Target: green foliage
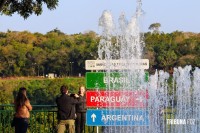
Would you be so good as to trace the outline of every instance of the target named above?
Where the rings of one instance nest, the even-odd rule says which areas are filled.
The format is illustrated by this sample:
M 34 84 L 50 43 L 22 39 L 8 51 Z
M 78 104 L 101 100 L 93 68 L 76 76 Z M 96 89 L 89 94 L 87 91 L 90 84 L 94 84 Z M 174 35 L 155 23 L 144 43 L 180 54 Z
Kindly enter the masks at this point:
M 162 34 L 157 33 L 153 33 L 153 34 L 149 32 L 144 34 L 145 38 L 146 47 L 145 52 L 145 57 L 149 59 L 150 59 L 150 71 L 152 71 L 152 69 L 158 69 L 171 70 L 171 68 L 179 66 L 183 66 L 184 67 L 186 65 L 199 66 L 199 58 L 198 60 L 199 55 L 200 37 L 198 34 L 190 33 L 185 33 L 177 31 L 174 32 L 169 34 L 168 32 L 167 34 L 161 33 Z
M 44 35 L 40 33 L 35 33 L 33 34 L 27 31 L 19 32 L 15 32 L 9 31 L 6 33 L 0 33 L 0 77 L 25 76 L 43 76 L 43 77 L 49 73 L 55 73 L 58 77 L 77 76 L 80 74 L 84 75 L 86 71 L 85 68 L 85 60 L 94 60 L 98 58 L 98 53 L 97 51 L 100 38 L 96 33 L 91 31 L 83 34 L 81 33 L 77 34 L 69 35 L 64 34 L 63 32 L 56 28 Z M 174 67 L 187 65 L 191 64 L 193 66 L 200 66 L 199 60 L 200 54 L 200 35 L 192 33 L 185 33 L 177 31 L 171 33 L 154 33 L 148 32 L 144 34 L 145 48 L 145 53 L 144 58 L 150 59 L 150 71 L 155 71 L 155 69 L 161 69 L 168 70 Z M 117 40 L 113 37 L 114 42 Z
M 158 63 L 161 68 L 168 68 L 173 66 L 177 59 L 177 56 L 173 50 L 168 50 L 170 51 L 163 51 L 159 53 L 157 59 Z
M 19 0 L 15 1 L 15 0 L 14 1 L 10 0 L 1 0 L 0 3 L 0 12 L 1 12 L 6 15 L 10 15 L 10 16 L 15 13 L 17 13 L 25 19 L 29 17 L 32 14 L 40 15 L 42 12 L 43 4 L 47 4 L 46 5 L 49 10 L 51 10 L 55 9 L 58 4 L 58 0 L 35 0 L 37 1 L 33 0 Z
M 77 76 L 80 72 L 83 76 L 86 70 L 84 68 L 85 64 L 85 60 L 90 59 L 97 59 L 97 47 L 99 39 L 93 31 L 83 34 L 66 35 L 58 29 L 54 29 L 45 35 L 38 33 L 33 34 L 27 31 L 19 32 L 14 32 L 10 31 L 6 33 L 0 33 L 0 63 L 1 61 L 0 68 L 0 77 L 17 76 L 43 76 L 49 73 L 56 73 L 60 77 L 65 77 L 73 74 Z M 73 66 L 71 66 L 70 62 L 73 62 Z
M 149 30 L 153 30 L 153 33 L 159 33 L 159 29 L 161 26 L 161 24 L 159 23 L 154 23 L 149 26 Z
M 199 67 L 200 67 L 200 56 L 198 56 L 194 58 L 194 66 Z
M 78 90 L 79 86 L 84 85 L 85 85 L 85 81 L 84 78 L 68 78 L 48 79 L 36 79 L 30 79 L 26 78 L 24 79 L 18 79 L 4 80 L 0 80 L 0 104 L 12 104 L 13 102 L 14 97 L 16 97 L 17 93 L 19 88 L 23 86 L 27 88 L 27 94 L 31 102 L 31 104 L 36 105 L 54 105 L 56 97 L 60 94 L 60 88 L 63 84 L 64 85 L 68 86 L 70 94 L 71 93 L 78 93 Z

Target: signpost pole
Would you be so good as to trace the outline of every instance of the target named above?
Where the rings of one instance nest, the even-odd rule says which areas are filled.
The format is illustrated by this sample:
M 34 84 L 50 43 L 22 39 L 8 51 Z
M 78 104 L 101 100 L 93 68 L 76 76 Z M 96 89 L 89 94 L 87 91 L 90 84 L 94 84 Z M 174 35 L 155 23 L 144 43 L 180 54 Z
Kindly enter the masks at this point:
M 99 133 L 99 130 L 97 125 L 97 133 Z M 97 109 L 98 111 L 98 108 Z

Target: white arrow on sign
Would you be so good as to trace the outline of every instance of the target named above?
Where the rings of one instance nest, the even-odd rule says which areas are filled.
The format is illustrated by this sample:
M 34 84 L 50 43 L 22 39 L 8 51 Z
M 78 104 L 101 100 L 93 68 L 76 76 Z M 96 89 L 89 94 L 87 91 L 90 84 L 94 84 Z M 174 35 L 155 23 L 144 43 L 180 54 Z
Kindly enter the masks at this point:
M 146 99 L 143 98 L 145 97 L 140 96 L 141 97 L 136 98 L 137 101 L 141 102 Z
M 95 122 L 96 115 L 94 113 L 91 115 L 92 121 L 93 122 Z

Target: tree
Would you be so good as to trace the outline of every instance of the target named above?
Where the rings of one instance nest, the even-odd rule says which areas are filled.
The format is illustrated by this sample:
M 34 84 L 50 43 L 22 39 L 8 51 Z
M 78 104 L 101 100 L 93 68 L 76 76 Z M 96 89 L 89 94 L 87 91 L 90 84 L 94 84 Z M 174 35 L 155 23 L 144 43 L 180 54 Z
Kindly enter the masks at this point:
M 43 10 L 42 9 L 43 4 L 46 4 L 48 9 L 51 10 L 55 9 L 58 4 L 58 0 L 0 0 L 0 13 L 11 16 L 12 14 L 17 13 L 25 19 L 27 18 L 32 14 L 40 15 L 41 14 Z
M 48 32 L 47 33 L 47 34 L 52 33 L 57 33 L 59 35 L 65 35 L 62 31 L 57 28 L 56 28 Z
M 157 55 L 158 57 L 157 58 L 158 66 L 166 70 L 167 70 L 171 67 L 173 67 L 177 60 L 177 56 L 175 52 L 173 50 L 169 50 L 167 51 L 163 50 Z
M 149 26 L 149 30 L 153 30 L 153 33 L 159 33 L 159 29 L 161 26 L 161 24 L 159 23 L 154 23 Z

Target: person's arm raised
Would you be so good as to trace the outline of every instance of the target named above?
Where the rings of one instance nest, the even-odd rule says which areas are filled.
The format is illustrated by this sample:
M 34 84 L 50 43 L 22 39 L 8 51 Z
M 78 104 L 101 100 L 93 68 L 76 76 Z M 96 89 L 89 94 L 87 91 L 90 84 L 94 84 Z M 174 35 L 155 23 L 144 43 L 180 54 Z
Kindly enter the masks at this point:
M 25 104 L 29 111 L 33 110 L 32 109 L 32 107 L 29 100 L 28 99 L 25 103 Z

